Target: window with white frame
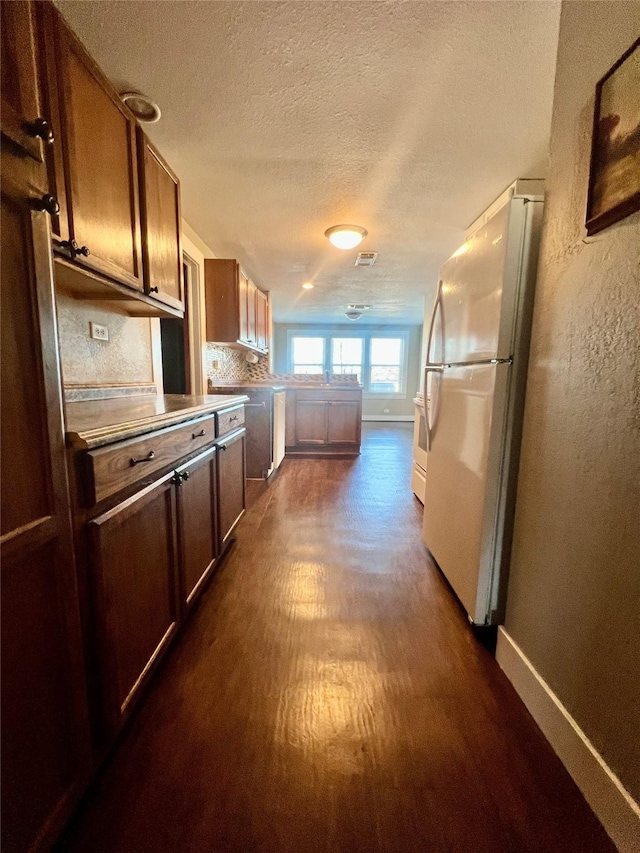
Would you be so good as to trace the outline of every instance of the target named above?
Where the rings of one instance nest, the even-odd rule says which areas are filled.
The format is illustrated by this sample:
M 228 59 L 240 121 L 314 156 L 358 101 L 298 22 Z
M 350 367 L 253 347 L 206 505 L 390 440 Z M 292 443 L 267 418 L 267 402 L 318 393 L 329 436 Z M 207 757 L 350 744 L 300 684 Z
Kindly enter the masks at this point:
M 290 344 L 291 360 L 291 372 L 295 374 L 322 374 L 325 370 L 325 337 L 296 336 L 291 338 Z
M 386 332 L 367 330 L 359 333 L 289 330 L 288 335 L 288 370 L 295 374 L 328 372 L 339 375 L 356 374 L 366 396 L 404 396 L 406 392 L 406 360 L 408 349 L 409 331 L 397 330 Z
M 368 390 L 372 393 L 387 393 L 396 394 L 401 393 L 403 384 L 404 342 L 403 338 L 371 337 L 370 342 L 370 351 L 368 385 Z

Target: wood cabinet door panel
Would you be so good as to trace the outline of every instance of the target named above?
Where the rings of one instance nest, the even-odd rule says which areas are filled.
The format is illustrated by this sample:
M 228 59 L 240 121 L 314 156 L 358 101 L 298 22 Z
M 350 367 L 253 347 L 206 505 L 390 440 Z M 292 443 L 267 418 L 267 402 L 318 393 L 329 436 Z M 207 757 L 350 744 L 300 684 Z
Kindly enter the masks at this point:
M 256 293 L 256 335 L 258 348 L 264 351 L 268 351 L 268 296 L 257 288 Z
M 236 524 L 244 512 L 245 508 L 245 440 L 246 430 L 239 432 L 220 442 L 217 462 L 218 480 L 219 533 L 221 550 L 227 543 Z
M 60 66 L 65 137 L 65 161 L 68 172 L 71 234 L 79 245 L 88 247 L 91 255 L 76 257 L 78 262 L 139 290 L 143 290 L 135 121 L 81 45 L 60 20 Z
M 139 127 L 137 131 L 140 175 L 143 251 L 145 266 L 145 291 L 157 299 L 179 310 L 184 310 L 184 297 L 182 267 L 181 236 L 180 189 L 177 177 Z
M 1 132 L 18 145 L 28 154 L 39 161 L 43 161 L 42 141 L 28 132 L 28 126 L 38 118 L 45 118 L 41 115 L 38 90 L 33 2 L 0 2 L 0 33 L 1 43 L 0 56 L 2 85 L 0 89 L 1 105 Z
M 257 287 L 250 279 L 247 284 L 247 297 L 246 301 L 247 307 L 247 342 L 254 347 L 257 345 Z
M 239 293 L 239 340 L 246 343 L 250 342 L 249 333 L 249 312 L 248 308 L 249 290 L 249 281 L 240 270 L 238 283 Z
M 331 401 L 328 406 L 328 416 L 327 439 L 329 444 L 360 443 L 360 404 L 355 402 L 337 402 Z
M 3 724 L 2 750 L 3 850 L 26 850 L 52 836 L 68 812 L 72 799 L 88 773 L 90 750 L 87 705 L 64 449 L 61 385 L 53 295 L 52 258 L 47 214 L 33 212 L 28 199 L 33 188 L 11 177 L 24 174 L 22 167 L 2 152 L 1 349 L 1 500 Z
M 328 411 L 328 405 L 326 401 L 296 400 L 295 413 L 295 438 L 297 444 L 326 444 L 327 440 Z
M 93 583 L 102 686 L 106 704 L 107 720 L 116 725 L 141 686 L 144 677 L 177 628 L 178 614 L 176 581 L 174 492 L 170 477 L 166 477 L 89 523 L 90 567 Z
M 192 601 L 219 554 L 217 530 L 216 496 L 217 492 L 216 448 L 212 448 L 186 465 L 177 470 L 179 474 L 188 474 L 188 478 L 178 486 L 178 516 L 182 579 L 182 599 L 188 604 Z

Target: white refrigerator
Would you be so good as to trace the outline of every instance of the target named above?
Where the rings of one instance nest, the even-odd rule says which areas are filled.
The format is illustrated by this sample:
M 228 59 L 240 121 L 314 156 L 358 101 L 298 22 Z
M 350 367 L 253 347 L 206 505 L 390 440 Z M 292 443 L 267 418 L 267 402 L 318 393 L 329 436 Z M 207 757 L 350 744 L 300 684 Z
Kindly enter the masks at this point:
M 499 624 L 503 620 L 514 505 L 532 309 L 543 202 L 543 182 L 524 180 L 515 182 L 467 231 L 465 242 L 443 266 L 429 328 L 425 373 L 425 391 L 431 397 L 426 417 L 428 455 L 426 471 L 423 536 L 426 545 L 475 625 Z

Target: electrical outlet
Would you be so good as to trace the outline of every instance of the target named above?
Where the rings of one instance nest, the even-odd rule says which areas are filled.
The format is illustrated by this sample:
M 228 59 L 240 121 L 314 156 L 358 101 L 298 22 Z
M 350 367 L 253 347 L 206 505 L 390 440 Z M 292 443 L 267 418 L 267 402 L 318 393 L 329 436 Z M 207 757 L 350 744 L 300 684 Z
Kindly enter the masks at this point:
M 98 324 L 90 321 L 90 338 L 101 341 L 109 341 L 109 334 L 108 327 L 103 325 Z
M 390 413 L 390 409 L 388 408 L 384 408 L 383 411 L 384 414 L 388 414 Z

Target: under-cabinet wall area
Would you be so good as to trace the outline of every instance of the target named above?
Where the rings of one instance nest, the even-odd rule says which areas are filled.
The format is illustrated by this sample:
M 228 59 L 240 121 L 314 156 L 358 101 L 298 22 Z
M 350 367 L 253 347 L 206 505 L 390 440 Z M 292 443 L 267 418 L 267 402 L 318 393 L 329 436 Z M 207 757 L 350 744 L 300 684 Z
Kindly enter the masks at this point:
M 60 354 L 64 387 L 67 392 L 82 388 L 130 387 L 138 390 L 150 389 L 162 394 L 162 374 L 158 371 L 157 352 L 159 341 L 159 321 L 149 318 L 131 317 L 102 303 L 85 302 L 75 299 L 58 290 L 56 297 Z M 91 323 L 99 324 L 108 330 L 108 340 L 100 340 L 91 338 Z

